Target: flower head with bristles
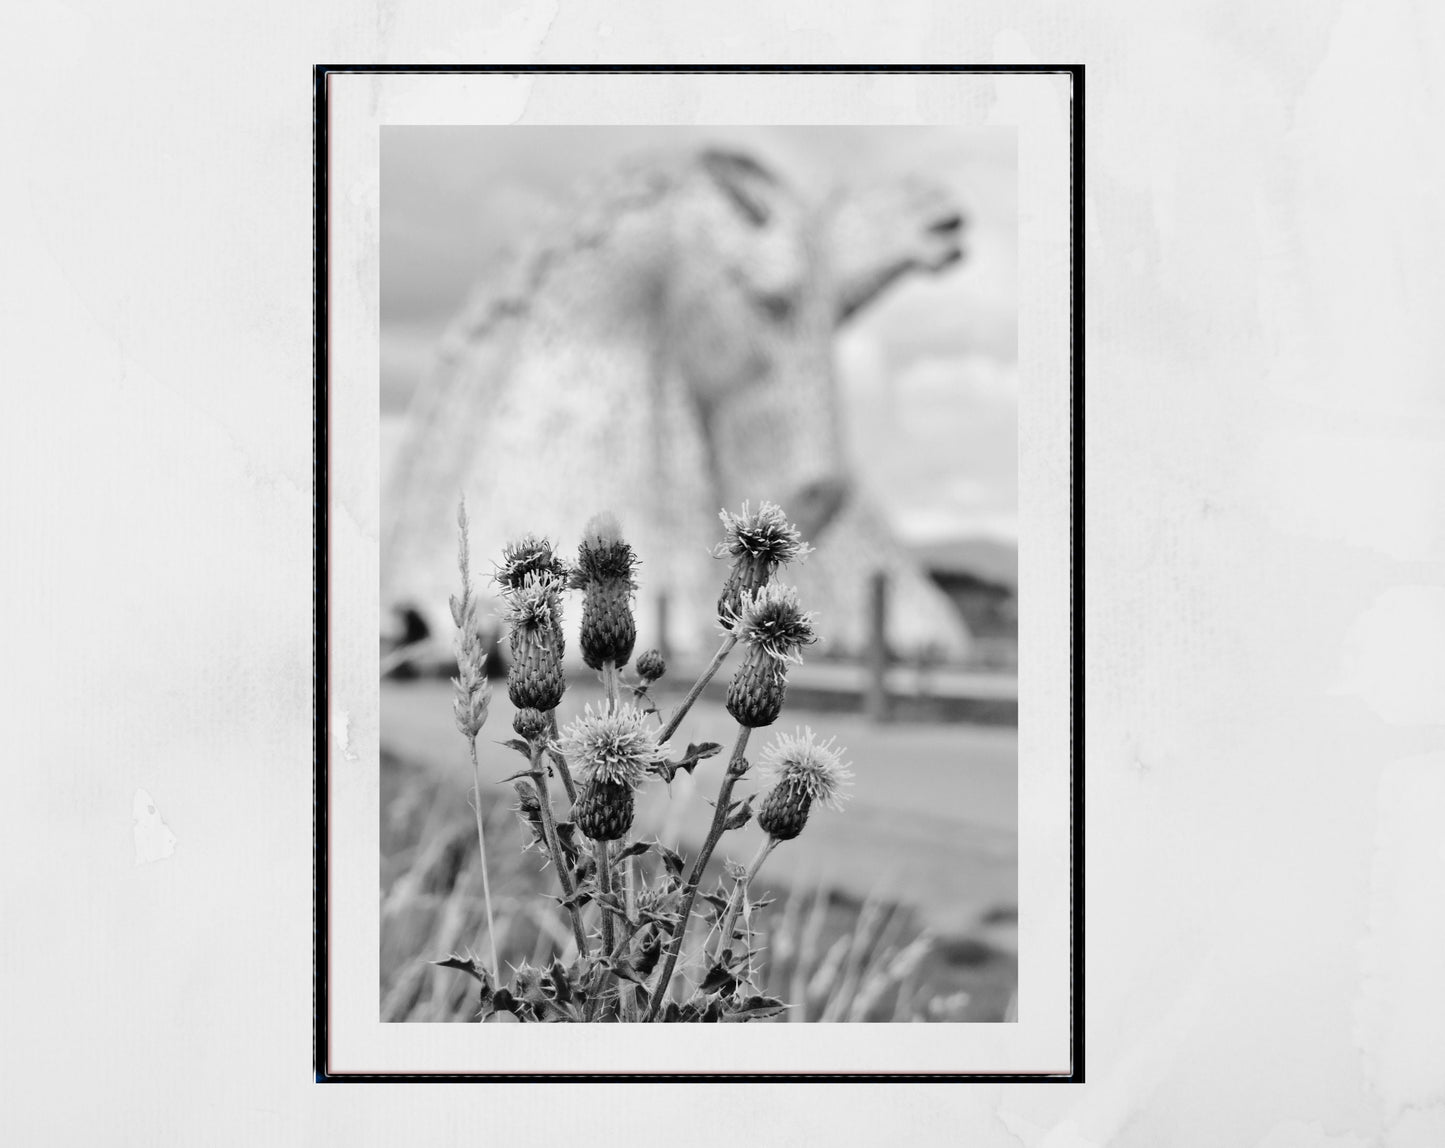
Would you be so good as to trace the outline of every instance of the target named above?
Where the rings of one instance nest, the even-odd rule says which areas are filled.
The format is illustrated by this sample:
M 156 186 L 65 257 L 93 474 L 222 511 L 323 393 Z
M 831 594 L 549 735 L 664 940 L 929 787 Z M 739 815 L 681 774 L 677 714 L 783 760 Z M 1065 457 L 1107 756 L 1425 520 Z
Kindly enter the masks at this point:
M 506 594 L 503 615 L 513 632 L 541 638 L 544 644 L 556 633 L 560 635 L 560 594 L 564 584 L 549 572 L 532 572 L 526 574 L 515 588 Z
M 719 512 L 725 529 L 725 540 L 712 549 L 713 556 L 719 558 L 731 557 L 731 567 L 718 600 L 718 619 L 725 630 L 731 629 L 748 596 L 769 584 L 780 566 L 803 556 L 810 551 L 796 527 L 788 523 L 785 514 L 776 504 L 764 501 L 755 513 L 745 501 L 741 515 L 724 509 Z
M 801 664 L 800 648 L 817 642 L 814 613 L 801 610 L 797 588 L 778 583 L 770 583 L 757 591 L 742 596 L 740 610 L 729 619 L 738 638 L 761 650 L 776 660 Z
M 635 589 L 634 570 L 638 562 L 631 546 L 623 539 L 620 525 L 616 516 L 607 511 L 593 516 L 584 529 L 576 564 L 571 573 L 571 586 L 576 589 L 585 589 L 590 583 L 608 581 L 624 581 L 630 589 Z
M 760 753 L 758 761 L 759 775 L 770 789 L 785 783 L 806 794 L 809 799 L 829 808 L 838 809 L 849 795 L 843 792 L 853 776 L 849 764 L 843 761 L 844 748 L 835 746 L 835 738 L 819 741 L 811 728 L 805 727 L 802 733 L 787 734 L 781 733 Z
M 723 557 L 764 559 L 773 567 L 791 562 L 811 552 L 811 547 L 804 543 L 796 526 L 789 524 L 783 510 L 775 503 L 763 501 L 755 513 L 745 501 L 739 515 L 723 509 L 718 514 L 725 527 L 725 540 L 713 549 L 714 557 Z
M 546 538 L 529 534 L 505 546 L 501 563 L 497 565 L 493 579 L 506 590 L 519 590 L 529 576 L 536 575 L 550 577 L 565 585 L 569 572 L 566 563 L 555 554 L 551 542 Z
M 656 730 L 649 726 L 646 714 L 630 705 L 619 706 L 615 712 L 595 712 L 589 702 L 581 715 L 562 729 L 557 746 L 564 755 L 578 766 L 585 781 L 594 781 L 635 787 L 658 765 L 666 760 L 666 746 L 658 740 Z

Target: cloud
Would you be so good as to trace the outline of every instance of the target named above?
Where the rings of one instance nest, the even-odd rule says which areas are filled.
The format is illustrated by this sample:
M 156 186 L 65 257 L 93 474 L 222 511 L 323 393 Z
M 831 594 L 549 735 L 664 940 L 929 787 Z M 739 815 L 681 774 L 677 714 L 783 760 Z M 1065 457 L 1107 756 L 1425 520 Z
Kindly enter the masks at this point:
M 917 358 L 900 370 L 894 382 L 893 389 L 900 402 L 925 401 L 942 397 L 964 397 L 977 403 L 1018 405 L 1018 373 L 1016 364 L 1003 362 L 982 354 L 963 354 L 951 356 L 927 355 Z
M 894 514 L 894 528 L 905 542 L 915 545 L 954 540 L 962 538 L 983 537 L 1016 544 L 1019 537 L 1019 523 L 1017 514 L 1005 511 L 973 512 L 945 506 L 934 505 L 903 507 Z
M 382 409 L 390 411 L 404 410 L 411 395 L 417 386 L 434 366 L 443 329 L 436 323 L 403 324 L 394 323 L 383 327 L 380 340 L 380 388 Z
M 953 354 L 919 353 L 899 369 L 875 333 L 859 330 L 840 341 L 837 362 L 852 460 L 866 486 L 905 541 L 923 543 L 981 534 L 1016 541 L 1018 533 L 1018 375 L 1016 365 L 974 353 Z
M 978 478 L 970 476 L 960 476 L 946 482 L 940 491 L 941 497 L 957 507 L 974 507 L 987 504 L 997 498 L 996 492 Z

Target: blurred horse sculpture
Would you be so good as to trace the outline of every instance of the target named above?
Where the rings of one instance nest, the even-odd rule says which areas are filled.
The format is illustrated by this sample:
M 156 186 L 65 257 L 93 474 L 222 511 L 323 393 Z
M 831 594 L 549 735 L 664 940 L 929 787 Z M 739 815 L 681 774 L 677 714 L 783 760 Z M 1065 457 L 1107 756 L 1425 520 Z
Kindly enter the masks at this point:
M 967 650 L 968 632 L 956 610 L 900 545 L 854 478 L 846 461 L 833 361 L 835 331 L 896 281 L 912 272 L 935 272 L 961 259 L 962 213 L 932 186 L 904 181 L 810 205 L 762 162 L 737 150 L 705 150 L 632 162 L 591 191 L 520 259 L 479 289 L 445 337 L 435 371 L 415 396 L 383 505 L 382 603 L 394 616 L 419 615 L 441 636 L 451 626 L 446 602 L 455 578 L 455 509 L 460 491 L 468 495 L 474 560 L 483 571 L 508 540 L 529 532 L 545 534 L 570 552 L 587 518 L 602 507 L 616 511 L 640 558 L 639 649 L 664 639 L 673 650 L 696 651 L 715 643 L 714 604 L 724 569 L 708 552 L 721 537 L 717 510 L 767 498 L 780 504 L 817 551 L 789 571 L 835 651 L 857 653 L 867 640 L 867 578 L 874 570 L 886 570 L 891 589 L 887 642 L 898 654 L 932 649 L 955 657 Z

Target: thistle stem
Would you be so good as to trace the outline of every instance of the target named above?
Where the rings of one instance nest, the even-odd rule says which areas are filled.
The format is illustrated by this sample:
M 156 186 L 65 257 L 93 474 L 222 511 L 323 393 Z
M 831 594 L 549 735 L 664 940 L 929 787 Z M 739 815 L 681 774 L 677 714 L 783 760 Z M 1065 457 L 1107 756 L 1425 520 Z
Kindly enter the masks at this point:
M 617 891 L 609 841 L 597 841 L 596 846 L 600 890 L 604 895 L 615 896 Z M 614 956 L 618 943 L 618 934 L 613 912 L 604 906 L 601 915 L 604 953 L 609 957 Z M 634 1020 L 630 983 L 619 983 L 619 1009 L 623 1020 Z M 621 918 L 623 939 L 628 937 L 628 924 L 625 913 Z
M 619 670 L 615 660 L 607 659 L 603 663 L 601 672 L 608 705 L 608 713 L 616 713 L 619 703 Z
M 601 671 L 607 702 L 608 714 L 615 714 L 619 707 L 620 683 L 620 672 L 615 659 L 605 659 Z M 599 876 L 603 893 L 615 894 L 617 890 L 611 863 L 611 853 L 608 842 L 599 842 Z M 609 955 L 613 952 L 616 942 L 616 929 L 612 915 L 604 908 L 603 916 L 604 944 Z M 623 984 L 620 988 L 620 1003 L 624 1019 L 633 1019 L 631 985 Z M 631 909 L 630 862 L 624 862 L 624 885 L 628 913 Z M 621 916 L 623 935 L 627 936 L 629 928 L 627 914 Z
M 494 983 L 499 983 L 499 964 L 490 888 L 488 863 L 485 843 L 484 822 L 481 807 L 481 778 L 475 736 L 468 738 L 471 759 L 474 775 L 474 808 L 479 845 L 479 854 L 483 886 L 484 904 Z
M 659 976 L 646 1019 L 652 1022 L 661 1007 L 682 946 L 699 884 L 708 861 L 723 833 L 728 814 L 733 786 L 746 769 L 744 754 L 752 727 L 740 726 L 731 757 L 720 787 L 713 819 L 706 839 L 687 878 L 678 924 L 670 940 L 664 966 Z M 714 660 L 714 671 L 731 646 L 726 640 L 722 649 Z
M 575 787 L 566 758 L 555 746 L 549 746 L 548 755 L 557 767 L 570 803 L 575 805 L 577 799 Z M 551 741 L 555 743 L 560 736 L 555 708 L 546 712 Z
M 731 948 L 732 932 L 746 898 L 749 887 L 766 858 L 779 843 L 778 839 L 770 835 L 761 846 L 744 876 L 737 881 L 723 923 L 715 956 L 719 959 Z
M 673 734 L 685 716 L 722 664 L 728 654 L 737 643 L 738 638 L 735 632 L 730 632 L 724 639 L 709 665 L 694 684 L 663 727 L 659 734 L 659 741 L 666 742 Z
M 631 931 L 636 912 L 636 884 L 635 857 L 627 856 L 622 864 L 624 890 L 625 920 L 630 942 L 632 935 Z M 622 1000 L 625 1020 L 635 1022 L 638 1018 L 636 987 L 632 983 L 622 985 Z
M 613 890 L 610 853 L 607 841 L 600 840 L 595 842 L 595 856 L 598 873 L 599 891 L 605 895 L 611 894 Z M 612 956 L 615 943 L 615 934 L 612 912 L 604 905 L 601 909 L 601 922 L 603 955 L 608 958 Z
M 541 742 L 534 742 L 531 755 L 532 767 L 531 776 L 537 788 L 545 838 L 564 897 L 570 902 L 575 892 L 560 844 L 546 779 L 546 772 L 541 763 Z M 574 935 L 580 955 L 587 955 L 586 937 L 581 924 L 580 911 L 575 904 L 569 904 L 568 908 Z

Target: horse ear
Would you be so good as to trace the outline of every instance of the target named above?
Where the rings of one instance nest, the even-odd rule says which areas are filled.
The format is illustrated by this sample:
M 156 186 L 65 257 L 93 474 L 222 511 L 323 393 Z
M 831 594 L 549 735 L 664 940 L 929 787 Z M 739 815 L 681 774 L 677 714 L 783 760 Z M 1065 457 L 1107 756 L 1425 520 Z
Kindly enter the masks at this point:
M 780 182 L 773 173 L 750 156 L 737 152 L 709 149 L 703 152 L 701 159 L 704 168 L 740 211 L 754 226 L 761 227 L 767 224 L 773 215 L 772 200 L 780 188 Z

